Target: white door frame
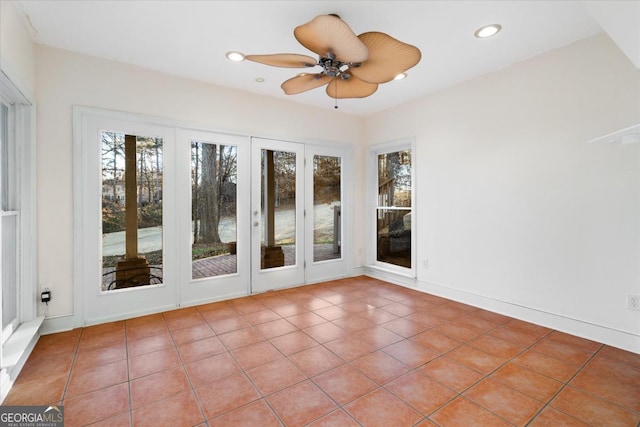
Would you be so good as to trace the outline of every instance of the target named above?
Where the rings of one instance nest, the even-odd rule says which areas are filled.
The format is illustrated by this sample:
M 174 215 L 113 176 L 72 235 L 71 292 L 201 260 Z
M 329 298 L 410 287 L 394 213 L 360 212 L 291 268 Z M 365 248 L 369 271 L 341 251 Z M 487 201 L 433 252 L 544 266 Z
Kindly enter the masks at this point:
M 205 142 L 220 145 L 232 145 L 237 147 L 237 205 L 236 209 L 237 251 L 237 273 L 192 280 L 191 237 L 192 233 L 191 222 L 191 191 L 179 191 L 177 202 L 179 208 L 179 219 L 178 246 L 180 247 L 179 294 L 180 305 L 193 305 L 247 295 L 249 291 L 250 271 L 250 201 L 248 196 L 250 192 L 250 137 L 240 136 L 204 131 L 178 129 L 177 134 L 178 145 L 177 154 L 177 189 L 190 189 L 191 161 L 191 141 Z
M 311 283 L 320 282 L 345 277 L 349 274 L 350 256 L 352 249 L 352 228 L 351 218 L 353 194 L 352 190 L 353 172 L 350 149 L 344 147 L 324 145 L 306 145 L 305 195 L 306 203 L 306 246 L 305 254 L 306 258 L 305 283 Z M 313 163 L 315 155 L 337 157 L 341 157 L 341 250 L 340 257 L 335 259 L 315 262 L 314 257 L 314 176 Z
M 84 107 L 74 107 L 73 145 L 74 226 L 73 267 L 74 295 L 74 327 L 134 317 L 172 309 L 182 305 L 193 305 L 266 291 L 349 276 L 352 261 L 353 187 L 352 152 L 347 145 L 292 142 L 230 134 L 215 131 L 197 130 L 190 125 L 155 117 Z M 100 133 L 103 129 L 130 134 L 161 137 L 164 143 L 163 222 L 163 284 L 104 293 L 100 292 L 101 252 L 101 178 Z M 190 219 L 191 193 L 184 190 L 190 188 L 190 143 L 193 139 L 238 147 L 238 199 L 237 212 L 238 274 L 191 281 Z M 260 270 L 260 227 L 254 227 L 256 210 L 260 212 L 260 184 L 261 162 L 259 152 L 264 149 L 296 152 L 296 224 L 296 266 Z M 313 167 L 305 167 L 305 154 L 311 163 L 315 154 L 342 157 L 342 255 L 340 259 L 313 263 L 313 220 L 305 221 L 305 208 L 312 217 L 313 207 Z
M 304 263 L 305 243 L 304 210 L 304 156 L 304 144 L 259 138 L 252 138 L 251 199 L 251 253 L 252 265 L 251 292 L 256 293 L 285 288 L 303 284 L 305 280 Z M 296 185 L 295 218 L 296 223 L 295 236 L 295 265 L 265 269 L 261 269 L 261 239 L 262 221 L 260 216 L 262 195 L 261 186 L 261 153 L 263 149 L 277 151 L 296 152 Z
M 170 159 L 176 156 L 175 128 L 128 118 L 113 113 L 85 114 L 81 111 L 76 111 L 81 133 L 74 141 L 74 275 L 76 298 L 83 298 L 79 307 L 80 326 L 133 317 L 175 308 L 178 300 L 177 261 L 178 257 L 176 209 L 176 177 L 175 162 L 164 162 L 163 177 L 163 284 L 103 292 L 100 288 L 100 277 L 102 257 L 101 216 L 95 214 L 101 211 L 101 149 L 100 136 L 102 131 L 115 131 L 126 134 L 158 137 L 163 139 L 163 157 Z

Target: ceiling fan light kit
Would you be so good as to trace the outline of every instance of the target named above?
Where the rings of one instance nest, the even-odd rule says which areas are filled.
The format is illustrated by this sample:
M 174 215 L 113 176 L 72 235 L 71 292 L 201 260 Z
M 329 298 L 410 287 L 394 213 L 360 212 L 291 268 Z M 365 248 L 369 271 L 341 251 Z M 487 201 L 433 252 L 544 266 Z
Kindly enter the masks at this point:
M 309 22 L 294 29 L 294 36 L 303 46 L 318 55 L 318 59 L 305 55 L 285 53 L 281 54 L 253 55 L 246 55 L 244 59 L 272 66 L 290 68 L 309 68 L 318 66 L 323 69 L 317 73 L 301 73 L 285 81 L 281 86 L 285 94 L 291 95 L 300 93 L 326 85 L 326 94 L 334 99 L 353 98 L 364 98 L 374 93 L 380 84 L 397 79 L 399 75 L 406 77 L 406 71 L 416 65 L 421 59 L 420 50 L 416 47 L 398 40 L 382 32 L 367 32 L 356 36 L 349 26 L 337 15 L 320 15 Z

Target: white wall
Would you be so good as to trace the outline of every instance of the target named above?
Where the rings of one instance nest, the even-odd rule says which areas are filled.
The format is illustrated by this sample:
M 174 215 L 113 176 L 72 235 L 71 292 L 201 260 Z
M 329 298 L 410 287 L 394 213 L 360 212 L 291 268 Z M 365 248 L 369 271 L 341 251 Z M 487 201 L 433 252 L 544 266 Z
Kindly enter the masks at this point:
M 353 117 L 175 77 L 44 46 L 38 46 L 38 203 L 39 212 L 38 267 L 41 284 L 54 288 L 57 299 L 47 313 L 53 317 L 73 314 L 72 255 L 71 106 L 80 105 L 146 114 L 196 123 L 221 130 L 304 141 L 315 140 L 379 143 L 407 136 L 416 136 L 418 240 L 418 284 L 420 288 L 640 352 L 640 313 L 626 310 L 626 294 L 640 294 L 640 146 L 587 144 L 588 140 L 640 122 L 640 73 L 606 36 L 597 36 L 365 119 Z M 361 265 L 366 234 L 361 221 L 355 221 L 355 266 Z M 356 148 L 355 188 L 365 188 L 363 157 Z M 357 199 L 355 218 L 365 218 L 364 202 Z M 422 268 L 422 259 L 428 259 L 429 268 Z
M 41 286 L 49 286 L 54 296 L 46 314 L 51 318 L 73 315 L 72 250 L 73 225 L 72 220 L 73 195 L 72 190 L 72 106 L 78 105 L 136 113 L 191 123 L 220 131 L 306 142 L 332 141 L 354 144 L 356 186 L 362 186 L 363 166 L 361 152 L 363 119 L 335 112 L 333 108 L 324 110 L 176 77 L 117 62 L 100 59 L 40 45 L 37 49 L 38 68 L 36 75 L 38 95 L 38 127 L 39 141 L 37 157 L 38 171 L 38 269 Z M 358 224 L 354 230 L 356 242 L 363 242 L 364 230 Z M 355 218 L 363 214 L 361 203 L 356 203 Z M 364 264 L 356 249 L 355 266 Z
M 626 309 L 626 294 L 640 294 L 640 145 L 588 145 L 589 140 L 640 123 L 640 74 L 607 36 L 601 35 L 570 45 L 394 109 L 366 118 L 365 140 L 373 144 L 412 135 L 416 136 L 418 287 L 427 290 L 640 352 L 640 313 Z M 428 268 L 423 268 L 422 259 L 428 259 Z
M 35 46 L 31 39 L 25 20 L 20 12 L 12 1 L 0 1 L 0 70 L 10 78 L 14 85 L 16 85 L 26 98 L 33 101 L 33 94 L 35 83 Z

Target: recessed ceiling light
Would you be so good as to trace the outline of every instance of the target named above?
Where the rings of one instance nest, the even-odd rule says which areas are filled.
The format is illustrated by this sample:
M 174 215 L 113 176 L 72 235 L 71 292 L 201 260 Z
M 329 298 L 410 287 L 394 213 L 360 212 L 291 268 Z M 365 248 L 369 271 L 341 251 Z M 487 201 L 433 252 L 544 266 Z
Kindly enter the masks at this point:
M 406 78 L 407 76 L 407 74 L 405 73 L 401 73 L 397 75 L 394 78 L 394 80 L 401 80 Z
M 225 55 L 228 59 L 235 62 L 239 62 L 244 60 L 246 56 L 242 53 L 237 51 L 230 51 L 225 54 Z
M 255 77 L 255 81 L 258 83 L 262 83 L 266 80 L 265 79 L 261 77 L 257 77 L 256 79 Z
M 502 28 L 501 25 L 497 24 L 489 24 L 491 25 L 487 25 L 480 28 L 474 32 L 474 36 L 477 38 L 487 38 L 493 36 L 499 32 L 500 32 Z

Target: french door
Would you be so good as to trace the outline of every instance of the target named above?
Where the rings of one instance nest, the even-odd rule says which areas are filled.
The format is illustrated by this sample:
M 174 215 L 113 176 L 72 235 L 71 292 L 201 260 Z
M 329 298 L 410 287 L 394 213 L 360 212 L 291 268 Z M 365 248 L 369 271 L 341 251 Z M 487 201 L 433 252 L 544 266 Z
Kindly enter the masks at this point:
M 305 207 L 306 211 L 305 226 L 306 245 L 305 250 L 306 265 L 305 274 L 306 284 L 347 276 L 349 262 L 348 255 L 351 251 L 352 237 L 350 233 L 351 227 L 350 218 L 352 194 L 352 189 L 347 183 L 353 182 L 349 150 L 341 147 L 309 145 L 305 147 L 306 160 L 305 175 Z
M 348 150 L 340 147 L 328 147 L 182 128 L 122 114 L 88 109 L 78 109 L 75 119 L 77 123 L 74 145 L 74 181 L 76 197 L 74 203 L 74 278 L 81 325 L 132 317 L 188 305 L 193 305 L 347 276 L 349 263 L 349 193 Z
M 249 289 L 250 273 L 250 249 L 249 201 L 247 196 L 250 192 L 249 180 L 250 138 L 210 132 L 178 129 L 177 133 L 180 149 L 178 153 L 178 187 L 184 190 L 179 192 L 179 223 L 180 271 L 179 304 L 189 305 L 246 295 Z
M 305 233 L 304 224 L 305 220 L 304 179 L 304 144 L 256 138 L 252 138 L 252 190 L 251 195 L 252 247 L 252 272 L 251 291 L 255 293 L 302 284 L 305 280 Z
M 74 140 L 74 236 L 74 276 L 77 306 L 82 307 L 82 324 L 90 324 L 131 317 L 174 308 L 178 299 L 178 268 L 177 207 L 176 144 L 174 128 L 135 120 L 128 120 L 108 114 L 102 115 L 84 115 L 78 118 L 82 135 Z
M 351 199 L 349 189 L 344 183 L 351 180 L 350 172 L 344 166 L 349 159 L 349 151 L 341 147 L 304 144 L 257 138 L 252 138 L 252 206 L 251 210 L 252 250 L 252 269 L 251 292 L 256 293 L 347 276 L 349 263 L 346 255 L 350 247 L 351 236 L 347 231 L 349 223 L 346 219 L 351 208 L 347 201 Z

